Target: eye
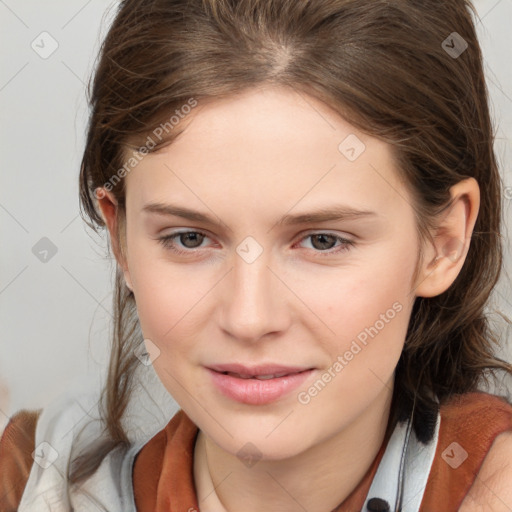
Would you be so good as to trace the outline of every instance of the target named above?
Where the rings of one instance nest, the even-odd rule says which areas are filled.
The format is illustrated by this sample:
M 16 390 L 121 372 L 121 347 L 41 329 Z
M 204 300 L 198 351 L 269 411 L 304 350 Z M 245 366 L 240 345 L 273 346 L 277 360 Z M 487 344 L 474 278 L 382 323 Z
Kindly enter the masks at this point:
M 161 244 L 167 249 L 177 254 L 184 255 L 190 255 L 200 248 L 203 241 L 208 237 L 205 233 L 198 231 L 183 231 L 164 236 L 158 239 Z M 352 241 L 337 235 L 319 232 L 309 234 L 301 239 L 301 242 L 311 238 L 313 250 L 323 256 L 327 256 L 340 253 L 349 250 L 355 243 Z M 330 250 L 337 241 L 339 244 L 335 250 Z M 177 239 L 181 247 L 177 245 Z
M 311 244 L 315 252 L 321 253 L 321 256 L 328 256 L 349 250 L 354 244 L 354 242 L 340 236 L 328 233 L 311 233 L 301 239 L 301 242 L 305 240 L 311 239 Z M 339 244 L 335 250 L 330 250 L 337 241 Z
M 183 231 L 159 238 L 160 243 L 166 248 L 178 254 L 186 255 L 191 253 L 195 249 L 199 248 L 204 239 L 208 238 L 206 234 L 198 231 Z M 179 240 L 179 242 L 188 250 L 184 250 L 176 246 L 175 238 Z

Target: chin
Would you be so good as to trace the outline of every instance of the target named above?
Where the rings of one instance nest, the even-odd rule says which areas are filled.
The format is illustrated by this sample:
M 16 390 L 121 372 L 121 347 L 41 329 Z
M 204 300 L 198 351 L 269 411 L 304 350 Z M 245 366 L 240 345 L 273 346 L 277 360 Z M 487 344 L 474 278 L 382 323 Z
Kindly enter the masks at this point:
M 244 425 L 240 425 L 238 429 L 234 426 L 227 426 L 228 430 L 233 434 L 234 438 L 223 436 L 223 439 L 213 439 L 222 449 L 241 459 L 247 458 L 256 460 L 267 461 L 277 461 L 292 458 L 309 449 L 314 442 L 305 438 L 304 434 L 299 430 L 291 431 L 283 428 L 279 433 L 279 427 L 269 435 L 267 434 L 273 429 L 248 428 Z

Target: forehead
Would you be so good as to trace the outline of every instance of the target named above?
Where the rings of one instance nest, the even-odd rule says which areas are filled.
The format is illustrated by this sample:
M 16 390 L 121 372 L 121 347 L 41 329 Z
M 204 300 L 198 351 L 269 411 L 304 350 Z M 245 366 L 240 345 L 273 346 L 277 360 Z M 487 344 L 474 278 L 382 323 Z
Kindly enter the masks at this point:
M 410 202 L 398 172 L 391 146 L 360 131 L 323 103 L 315 98 L 284 87 L 256 88 L 228 98 L 201 103 L 181 121 L 183 132 L 167 147 L 156 153 L 146 155 L 127 177 L 127 203 L 136 204 L 182 198 L 197 205 L 208 200 L 220 201 L 245 210 L 258 205 L 270 208 L 289 208 L 300 202 L 303 207 L 320 199 L 347 202 L 358 207 L 385 207 L 395 202 Z

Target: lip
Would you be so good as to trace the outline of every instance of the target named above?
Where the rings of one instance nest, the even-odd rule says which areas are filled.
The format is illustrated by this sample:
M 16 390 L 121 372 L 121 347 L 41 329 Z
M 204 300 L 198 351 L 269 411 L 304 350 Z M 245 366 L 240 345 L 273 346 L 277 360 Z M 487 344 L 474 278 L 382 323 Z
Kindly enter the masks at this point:
M 239 364 L 223 364 L 211 366 L 206 368 L 210 375 L 214 385 L 222 394 L 238 402 L 251 405 L 264 405 L 275 401 L 299 387 L 316 369 L 309 367 L 293 367 L 274 364 L 269 364 L 253 366 L 247 366 Z M 230 372 L 246 376 L 269 375 L 287 373 L 283 376 L 261 380 L 254 378 L 243 378 L 226 374 L 222 372 Z
M 254 365 L 246 365 L 235 363 L 210 365 L 208 368 L 221 373 L 226 372 L 237 373 L 243 375 L 249 375 L 251 376 L 276 374 L 285 373 L 290 374 L 302 372 L 302 371 L 312 369 L 308 366 L 287 366 L 273 363 Z

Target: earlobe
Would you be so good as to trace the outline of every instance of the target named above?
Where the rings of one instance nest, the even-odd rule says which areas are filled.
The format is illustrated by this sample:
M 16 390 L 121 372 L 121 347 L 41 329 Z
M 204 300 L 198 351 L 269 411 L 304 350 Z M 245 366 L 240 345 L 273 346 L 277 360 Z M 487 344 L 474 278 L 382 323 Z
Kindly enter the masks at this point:
M 434 297 L 446 291 L 452 284 L 460 273 L 466 258 L 477 217 L 480 203 L 479 185 L 474 178 L 467 178 L 450 188 L 451 203 L 438 221 L 436 230 L 432 235 L 432 241 L 425 248 L 425 256 L 415 289 L 416 296 L 425 297 Z

